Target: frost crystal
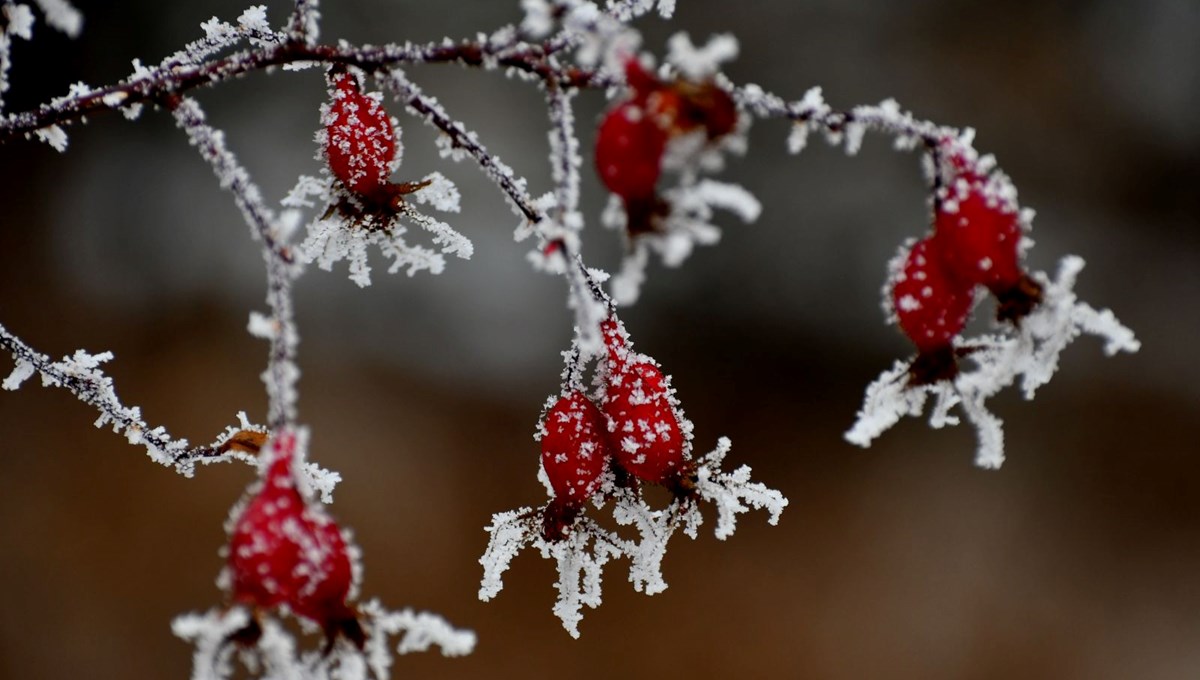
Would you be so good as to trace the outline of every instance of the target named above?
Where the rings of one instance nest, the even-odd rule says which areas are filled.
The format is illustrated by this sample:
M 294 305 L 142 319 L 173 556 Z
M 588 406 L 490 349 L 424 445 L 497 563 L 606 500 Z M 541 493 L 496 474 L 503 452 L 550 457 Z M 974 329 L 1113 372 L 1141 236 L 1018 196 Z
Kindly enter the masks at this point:
M 57 125 L 52 125 L 47 127 L 36 130 L 35 134 L 39 140 L 48 144 L 58 152 L 65 152 L 68 145 L 68 138 L 65 132 Z
M 722 34 L 711 37 L 706 45 L 698 48 L 692 42 L 687 33 L 681 32 L 672 36 L 668 42 L 667 62 L 676 68 L 688 80 L 699 82 L 710 78 L 720 70 L 720 65 L 737 57 L 739 48 L 736 38 L 729 34 Z
M 31 362 L 24 360 L 18 360 L 15 367 L 9 376 L 0 385 L 4 390 L 15 391 L 19 386 L 36 372 L 36 367 Z
M 252 620 L 252 613 L 240 606 L 177 617 L 172 623 L 173 634 L 194 646 L 192 679 L 197 680 L 223 680 L 237 676 L 234 666 L 235 655 L 251 673 L 261 673 L 263 678 L 288 678 L 296 680 L 384 680 L 389 677 L 392 660 L 389 645 L 390 638 L 400 637 L 394 651 L 399 655 L 426 651 L 437 645 L 447 657 L 469 655 L 477 642 L 474 632 L 455 628 L 438 615 L 406 609 L 397 612 L 387 611 L 376 599 L 360 604 L 359 611 L 367 637 L 362 652 L 345 642 L 333 646 L 328 654 L 315 650 L 300 651 L 293 635 L 275 620 L 267 619 L 259 624 L 261 631 L 257 643 L 250 648 L 233 641 L 233 636 L 246 629 Z
M 15 4 L 6 2 L 2 9 L 7 24 L 4 30 L 8 35 L 12 35 L 27 40 L 31 40 L 34 21 L 33 15 L 29 7 L 23 4 Z
M 82 30 L 83 20 L 82 14 L 67 0 L 35 0 L 45 17 L 46 24 L 72 38 L 78 37 Z

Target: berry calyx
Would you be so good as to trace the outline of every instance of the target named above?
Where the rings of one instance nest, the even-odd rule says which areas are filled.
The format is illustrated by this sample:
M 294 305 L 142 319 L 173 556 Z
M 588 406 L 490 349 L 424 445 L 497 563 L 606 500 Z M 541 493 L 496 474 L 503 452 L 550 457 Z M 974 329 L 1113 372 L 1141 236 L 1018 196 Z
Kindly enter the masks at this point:
M 963 331 L 973 303 L 974 286 L 963 282 L 947 273 L 938 249 L 940 243 L 934 238 L 926 238 L 913 245 L 907 255 L 902 269 L 892 282 L 891 300 L 900 328 L 918 349 L 918 357 L 911 372 L 915 383 L 922 384 L 953 377 L 957 372 L 952 340 Z
M 346 541 L 337 525 L 321 506 L 306 499 L 300 492 L 294 470 L 296 438 L 294 433 L 285 432 L 272 441 L 265 455 L 272 456 L 262 481 L 234 522 L 230 537 L 227 567 L 233 600 L 256 609 L 267 609 L 285 605 L 296 615 L 322 626 L 330 646 L 341 633 L 361 648 L 365 638 L 353 609 L 346 601 L 352 586 L 353 571 Z
M 615 459 L 622 469 L 640 480 L 666 486 L 679 493 L 688 474 L 685 436 L 665 377 L 656 363 L 648 357 L 633 355 L 625 363 L 611 363 L 603 409 L 608 419 L 608 435 Z
M 394 192 L 390 191 L 388 179 L 392 172 L 397 150 L 396 136 L 391 119 L 381 105 L 378 95 L 367 95 L 362 92 L 357 78 L 349 71 L 337 71 L 330 75 L 332 100 L 322 118 L 325 125 L 325 154 L 331 172 L 349 191 L 374 205 L 388 205 Z

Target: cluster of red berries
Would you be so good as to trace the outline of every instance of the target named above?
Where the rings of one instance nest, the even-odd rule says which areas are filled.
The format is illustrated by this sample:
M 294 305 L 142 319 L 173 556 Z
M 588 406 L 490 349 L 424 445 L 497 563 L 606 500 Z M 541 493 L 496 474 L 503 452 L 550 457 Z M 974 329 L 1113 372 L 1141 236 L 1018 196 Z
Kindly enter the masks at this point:
M 255 614 L 247 628 L 235 634 L 235 639 L 254 644 L 261 632 L 257 619 L 257 612 L 285 606 L 295 615 L 319 625 L 326 635 L 328 650 L 340 634 L 362 648 L 366 638 L 354 608 L 347 603 L 353 581 L 353 568 L 347 540 L 338 526 L 319 504 L 308 499 L 301 493 L 295 470 L 296 434 L 286 431 L 272 439 L 263 455 L 271 456 L 259 488 L 253 492 L 233 521 L 227 556 L 227 575 L 232 598 L 237 603 L 251 608 Z
M 364 94 L 357 76 L 349 71 L 336 69 L 329 72 L 331 101 L 323 118 L 325 135 L 324 152 L 331 173 L 360 205 L 355 209 L 347 205 L 340 206 L 343 212 L 351 211 L 372 214 L 394 215 L 403 196 L 424 187 L 423 183 L 392 183 L 389 178 L 395 168 L 399 149 L 394 123 L 383 107 L 378 94 Z
M 630 478 L 667 487 L 678 496 L 686 496 L 694 488 L 693 475 L 687 452 L 687 434 L 667 379 L 653 358 L 632 352 L 627 333 L 619 320 L 612 316 L 601 324 L 606 351 L 602 367 L 605 389 L 599 406 L 578 389 L 572 389 L 557 400 L 545 414 L 541 428 L 541 461 L 554 496 L 543 512 L 543 535 L 548 541 L 564 538 L 587 502 L 601 489 L 604 472 L 611 469 L 620 484 Z
M 1024 272 L 1019 262 L 1022 233 L 1017 204 L 1004 190 L 1006 183 L 979 170 L 978 165 L 958 153 L 949 153 L 942 176 L 946 179 L 935 195 L 934 232 L 913 245 L 892 284 L 891 297 L 900 328 L 919 350 L 911 371 L 913 382 L 923 384 L 953 378 L 958 370 L 953 340 L 963 331 L 973 305 L 977 286 L 986 287 L 998 300 L 997 320 L 1019 323 L 1041 299 L 1041 286 Z
M 736 129 L 738 117 L 736 105 L 728 92 L 711 82 L 697 83 L 680 79 L 668 82 L 656 78 L 636 58 L 626 62 L 626 78 L 632 96 L 608 111 L 600 125 L 596 141 L 595 158 L 597 171 L 605 186 L 623 201 L 627 217 L 627 231 L 632 236 L 653 231 L 657 220 L 669 214 L 669 207 L 656 191 L 666 145 L 671 138 L 701 130 L 710 142 L 724 136 Z

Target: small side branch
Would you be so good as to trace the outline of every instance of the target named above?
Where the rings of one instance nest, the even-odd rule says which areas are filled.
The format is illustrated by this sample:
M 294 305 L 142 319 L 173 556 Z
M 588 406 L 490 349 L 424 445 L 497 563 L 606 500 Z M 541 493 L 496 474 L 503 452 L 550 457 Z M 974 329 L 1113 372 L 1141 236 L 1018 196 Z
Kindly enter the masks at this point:
M 192 476 L 197 462 L 207 463 L 224 462 L 236 459 L 254 463 L 253 450 L 262 443 L 257 435 L 265 437 L 266 428 L 250 424 L 243 414 L 239 414 L 240 425 L 230 427 L 210 445 L 191 447 L 186 439 L 175 439 L 162 427 L 151 427 L 143 420 L 140 407 L 124 405 L 117 397 L 112 380 L 99 368 L 100 364 L 113 358 L 111 353 L 90 354 L 80 349 L 74 355 L 55 361 L 37 351 L 0 325 L 0 348 L 10 353 L 16 363 L 15 369 L 1 385 L 5 390 L 15 390 L 26 380 L 36 374 L 41 375 L 43 386 L 64 388 L 100 413 L 95 426 L 111 425 L 114 431 L 125 436 L 129 443 L 142 446 L 154 462 L 169 467 L 186 476 Z

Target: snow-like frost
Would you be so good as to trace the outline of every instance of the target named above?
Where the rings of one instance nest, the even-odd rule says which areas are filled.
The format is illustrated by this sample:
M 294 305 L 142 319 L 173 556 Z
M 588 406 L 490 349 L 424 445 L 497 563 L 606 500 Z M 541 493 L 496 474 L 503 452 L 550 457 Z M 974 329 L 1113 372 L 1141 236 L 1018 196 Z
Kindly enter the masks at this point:
M 68 0 L 34 0 L 42 12 L 48 25 L 72 38 L 78 37 L 82 31 L 83 21 L 83 16 Z
M 4 390 L 13 391 L 19 388 L 21 384 L 36 373 L 36 368 L 34 364 L 26 360 L 21 359 L 17 361 L 13 370 L 7 378 L 0 385 Z
M 426 651 L 435 646 L 447 657 L 468 655 L 473 651 L 477 638 L 472 631 L 455 628 L 439 615 L 409 609 L 393 612 L 386 609 L 376 599 L 361 603 L 358 610 L 367 638 L 362 652 L 344 641 L 333 646 L 327 655 L 318 650 L 301 650 L 294 636 L 274 618 L 260 618 L 261 635 L 253 647 L 233 642 L 230 637 L 251 623 L 252 613 L 240 606 L 213 609 L 201 614 L 193 613 L 179 616 L 171 623 L 174 635 L 194 645 L 192 680 L 225 680 L 237 676 L 233 661 L 235 656 L 249 672 L 270 679 L 309 680 L 384 680 L 389 677 L 392 660 L 389 639 L 400 637 L 394 652 L 399 655 Z
M 68 137 L 64 130 L 58 125 L 52 125 L 38 129 L 34 131 L 35 136 L 41 141 L 46 143 L 60 153 L 65 152 L 68 145 Z
M 737 39 L 732 34 L 720 34 L 712 36 L 703 47 L 695 46 L 686 32 L 678 32 L 668 40 L 668 54 L 665 60 L 677 69 L 686 79 L 697 82 L 709 79 L 719 72 L 721 64 L 736 58 L 739 50 Z
M 788 500 L 778 491 L 750 481 L 751 468 L 744 465 L 730 473 L 721 472 L 720 467 L 731 446 L 730 439 L 721 437 L 714 450 L 701 459 L 698 468 L 696 487 L 700 497 L 717 506 L 718 516 L 715 536 L 723 541 L 735 532 L 737 515 L 748 512 L 751 508 L 767 510 L 769 514 L 768 523 L 773 526 L 777 525 L 784 508 L 788 505 Z
M 6 2 L 1 9 L 7 24 L 3 29 L 6 34 L 18 37 L 28 41 L 32 39 L 32 33 L 35 20 L 30 8 L 24 4 Z

